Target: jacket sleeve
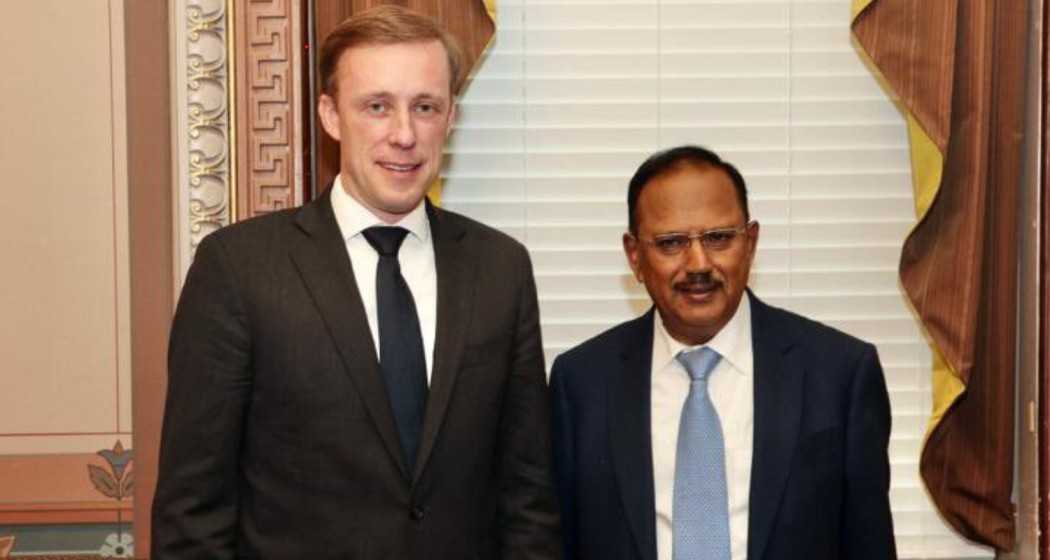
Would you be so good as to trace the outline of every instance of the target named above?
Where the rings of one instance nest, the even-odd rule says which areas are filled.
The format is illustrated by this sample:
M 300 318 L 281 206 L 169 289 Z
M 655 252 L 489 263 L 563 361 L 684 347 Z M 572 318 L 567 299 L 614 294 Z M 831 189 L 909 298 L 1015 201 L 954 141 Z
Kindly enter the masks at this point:
M 888 448 L 891 426 L 890 406 L 883 372 L 874 347 L 865 344 L 865 350 L 859 358 L 849 391 L 848 425 L 846 432 L 846 476 L 843 509 L 844 516 L 840 544 L 842 558 L 880 560 L 897 559 L 889 499 L 890 469 Z
M 176 310 L 170 339 L 168 361 L 168 387 L 161 440 L 158 481 L 152 512 L 151 557 L 156 560 L 179 559 L 216 559 L 236 557 L 238 516 L 238 461 L 243 420 L 251 386 L 250 363 L 250 341 L 245 312 L 230 264 L 219 240 L 213 235 L 202 241 L 188 275 Z
M 500 493 L 499 504 L 501 559 L 536 560 L 561 558 L 561 548 L 557 503 L 554 493 L 551 460 L 550 405 L 545 375 L 536 290 L 531 264 L 526 253 L 522 250 L 517 316 L 511 352 L 509 377 L 500 421 L 499 436 Z

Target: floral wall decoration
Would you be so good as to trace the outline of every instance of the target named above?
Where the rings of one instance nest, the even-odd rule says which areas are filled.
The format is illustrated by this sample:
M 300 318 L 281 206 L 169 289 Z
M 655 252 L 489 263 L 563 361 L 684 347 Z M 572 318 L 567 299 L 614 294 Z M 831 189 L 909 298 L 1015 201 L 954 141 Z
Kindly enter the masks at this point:
M 95 488 L 105 496 L 120 501 L 132 498 L 134 489 L 133 453 L 131 449 L 125 449 L 118 439 L 113 448 L 98 451 L 97 454 L 105 460 L 108 469 L 92 464 L 87 465 L 90 481 Z M 129 527 L 121 520 L 118 524 L 118 531 L 108 535 L 99 550 L 99 555 L 104 558 L 134 558 L 134 539 Z
M 104 458 L 109 467 L 108 471 L 96 465 L 87 465 L 92 484 L 102 494 L 110 498 L 121 500 L 131 497 L 134 489 L 134 470 L 130 468 L 132 464 L 132 450 L 123 448 L 122 443 L 118 440 L 112 450 L 100 450 L 97 454 Z

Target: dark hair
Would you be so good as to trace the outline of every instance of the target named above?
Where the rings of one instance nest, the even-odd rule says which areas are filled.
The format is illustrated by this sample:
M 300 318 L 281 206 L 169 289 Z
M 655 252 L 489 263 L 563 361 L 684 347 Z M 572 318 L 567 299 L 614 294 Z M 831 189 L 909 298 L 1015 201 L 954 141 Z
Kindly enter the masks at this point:
M 710 168 L 722 170 L 728 175 L 735 188 L 738 200 L 746 221 L 750 220 L 748 206 L 746 185 L 742 176 L 735 166 L 723 160 L 714 152 L 702 147 L 693 145 L 685 145 L 668 149 L 654 154 L 641 164 L 630 181 L 628 192 L 629 231 L 633 234 L 637 234 L 637 222 L 636 209 L 638 199 L 643 188 L 655 179 L 668 173 L 686 166 L 691 166 L 701 169 Z
M 463 55 L 458 40 L 431 18 L 401 6 L 387 4 L 364 10 L 343 21 L 325 38 L 320 53 L 319 73 L 322 92 L 332 96 L 337 93 L 336 72 L 340 56 L 350 48 L 362 46 L 425 42 L 436 40 L 441 42 L 446 52 L 450 74 L 450 88 L 453 95 L 457 93 L 464 79 Z

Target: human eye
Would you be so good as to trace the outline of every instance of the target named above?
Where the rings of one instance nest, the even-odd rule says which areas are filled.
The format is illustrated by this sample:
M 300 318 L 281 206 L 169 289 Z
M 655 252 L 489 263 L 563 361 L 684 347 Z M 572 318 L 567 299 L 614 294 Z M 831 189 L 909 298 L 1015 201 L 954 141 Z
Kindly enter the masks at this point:
M 738 232 L 732 229 L 722 229 L 718 230 L 713 230 L 705 232 L 701 235 L 701 240 L 705 247 L 713 249 L 722 249 L 726 248 L 732 243 Z
M 416 113 L 427 116 L 437 114 L 441 112 L 441 106 L 437 103 L 430 101 L 422 101 L 413 106 Z
M 388 108 L 387 104 L 380 100 L 374 100 L 368 102 L 365 107 L 366 112 L 373 115 L 383 115 L 387 112 Z
M 674 254 L 680 252 L 688 246 L 689 242 L 688 236 L 684 234 L 669 234 L 660 236 L 654 238 L 653 243 L 658 250 L 666 254 Z

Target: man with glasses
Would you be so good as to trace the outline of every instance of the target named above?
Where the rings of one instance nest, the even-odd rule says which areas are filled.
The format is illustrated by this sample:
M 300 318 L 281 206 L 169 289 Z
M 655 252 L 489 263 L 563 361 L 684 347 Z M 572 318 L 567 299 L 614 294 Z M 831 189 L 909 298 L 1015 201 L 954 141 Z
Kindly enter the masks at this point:
M 641 317 L 617 326 L 559 356 L 552 367 L 555 460 L 567 558 L 604 560 L 779 559 L 884 559 L 896 557 L 888 496 L 890 412 L 884 377 L 874 346 L 761 301 L 746 287 L 759 236 L 759 224 L 749 218 L 745 181 L 735 167 L 703 147 L 683 146 L 655 154 L 642 164 L 629 184 L 629 231 L 623 235 L 623 246 L 635 278 L 644 284 L 655 306 Z

